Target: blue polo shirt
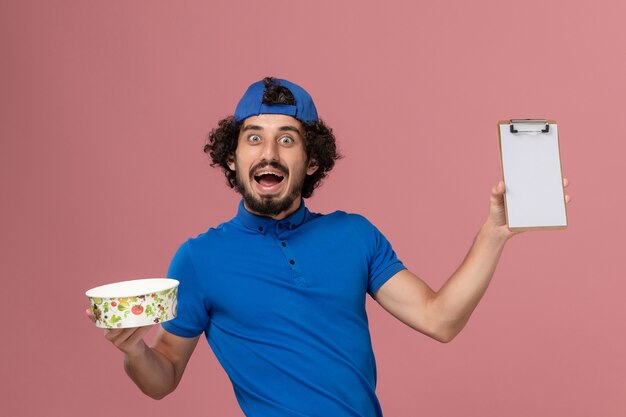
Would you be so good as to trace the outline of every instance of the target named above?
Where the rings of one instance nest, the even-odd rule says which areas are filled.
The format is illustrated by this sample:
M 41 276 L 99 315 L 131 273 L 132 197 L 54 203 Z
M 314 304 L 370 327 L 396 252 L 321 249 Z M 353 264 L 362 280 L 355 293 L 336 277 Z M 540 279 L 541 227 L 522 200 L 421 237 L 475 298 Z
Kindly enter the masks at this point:
M 169 332 L 184 337 L 194 337 L 204 332 L 211 348 L 231 380 L 239 404 L 247 417 L 356 417 L 383 416 L 375 393 L 376 369 L 365 308 L 366 294 L 372 294 L 386 281 L 405 267 L 397 258 L 386 238 L 364 217 L 339 211 L 325 215 L 309 212 L 302 200 L 299 209 L 287 218 L 279 221 L 250 214 L 241 202 L 236 217 L 182 244 L 171 262 L 167 276 L 180 280 L 177 318 L 161 325 Z

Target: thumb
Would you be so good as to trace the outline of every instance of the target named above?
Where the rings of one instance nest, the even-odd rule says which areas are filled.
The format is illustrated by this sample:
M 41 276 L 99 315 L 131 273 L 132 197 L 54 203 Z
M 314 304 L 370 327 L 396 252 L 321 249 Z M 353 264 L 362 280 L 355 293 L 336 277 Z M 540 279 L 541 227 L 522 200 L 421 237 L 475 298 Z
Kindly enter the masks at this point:
M 495 197 L 501 197 L 505 190 L 505 186 L 503 180 L 499 181 L 497 185 L 492 188 L 492 195 Z

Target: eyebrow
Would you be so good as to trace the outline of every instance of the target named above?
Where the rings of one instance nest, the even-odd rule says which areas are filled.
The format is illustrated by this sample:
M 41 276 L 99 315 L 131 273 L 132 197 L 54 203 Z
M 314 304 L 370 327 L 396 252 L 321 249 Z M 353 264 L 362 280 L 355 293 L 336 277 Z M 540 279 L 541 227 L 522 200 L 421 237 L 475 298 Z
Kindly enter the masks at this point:
M 295 132 L 299 134 L 301 134 L 300 130 L 295 127 L 290 125 L 285 125 L 287 126 L 281 126 L 279 129 L 279 131 L 291 131 Z
M 247 125 L 242 128 L 242 131 L 253 130 L 262 130 L 264 129 L 260 126 L 256 125 Z
M 294 126 L 289 125 L 285 125 L 278 128 L 279 131 L 290 131 L 298 133 L 300 135 L 302 135 L 301 131 Z M 249 124 L 251 125 L 247 125 L 242 128 L 242 132 L 244 132 L 250 130 L 264 130 L 262 126 L 257 125 Z

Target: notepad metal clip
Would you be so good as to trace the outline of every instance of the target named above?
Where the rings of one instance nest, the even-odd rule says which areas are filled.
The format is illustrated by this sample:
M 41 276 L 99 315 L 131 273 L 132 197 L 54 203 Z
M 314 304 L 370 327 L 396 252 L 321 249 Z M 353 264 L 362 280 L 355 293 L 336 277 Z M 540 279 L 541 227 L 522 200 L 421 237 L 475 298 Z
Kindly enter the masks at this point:
M 528 132 L 534 132 L 549 133 L 549 125 L 547 119 L 510 119 L 510 129 L 511 133 Z M 516 128 L 515 125 L 525 125 L 526 127 L 523 131 L 520 127 Z M 537 127 L 541 130 L 533 129 L 528 129 L 531 125 L 534 126 L 540 125 Z M 542 128 L 543 125 L 546 128 Z

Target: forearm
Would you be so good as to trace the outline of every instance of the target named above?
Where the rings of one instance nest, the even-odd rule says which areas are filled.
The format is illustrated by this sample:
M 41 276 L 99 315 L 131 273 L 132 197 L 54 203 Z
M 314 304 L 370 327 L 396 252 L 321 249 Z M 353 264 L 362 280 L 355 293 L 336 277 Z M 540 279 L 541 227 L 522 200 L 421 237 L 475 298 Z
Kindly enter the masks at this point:
M 475 238 L 471 248 L 460 266 L 431 300 L 430 306 L 433 317 L 437 317 L 449 340 L 461 331 L 484 294 L 492 278 L 505 245 L 507 238 L 500 235 L 488 220 L 481 228 Z
M 161 399 L 174 390 L 177 384 L 176 380 L 175 367 L 165 356 L 156 350 L 147 346 L 144 343 L 144 349 L 136 354 L 126 354 L 124 360 L 124 367 L 127 374 L 141 390 L 147 395 L 155 399 Z

